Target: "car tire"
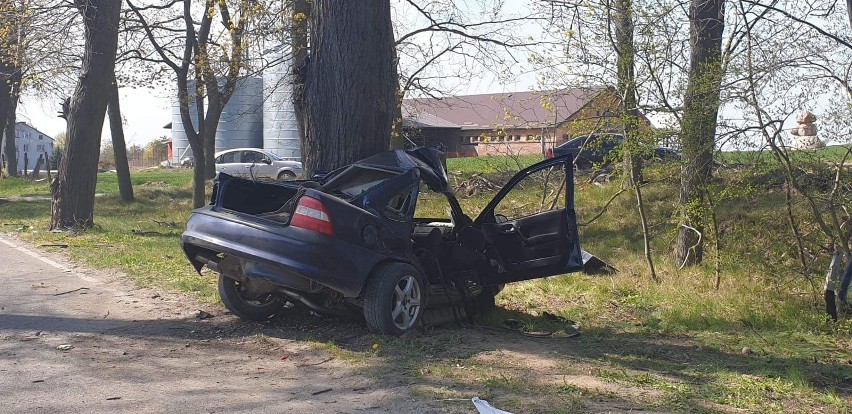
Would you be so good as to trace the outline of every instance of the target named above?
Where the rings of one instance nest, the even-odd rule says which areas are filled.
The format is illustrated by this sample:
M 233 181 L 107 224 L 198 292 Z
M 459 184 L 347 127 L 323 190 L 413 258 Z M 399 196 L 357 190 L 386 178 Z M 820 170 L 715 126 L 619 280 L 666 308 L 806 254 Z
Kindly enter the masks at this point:
M 277 178 L 278 181 L 291 181 L 296 179 L 296 174 L 292 172 L 288 171 L 284 171 L 280 173 L 279 174 Z
M 225 307 L 235 315 L 242 319 L 254 321 L 261 321 L 265 320 L 279 312 L 283 307 L 284 303 L 277 297 L 269 295 L 261 300 L 255 300 L 244 297 L 242 286 L 239 281 L 220 274 L 218 284 L 219 295 Z
M 403 263 L 390 263 L 377 268 L 368 280 L 363 297 L 364 304 L 363 309 L 368 329 L 372 333 L 382 335 L 399 336 L 417 326 L 426 304 L 425 297 L 426 288 L 421 275 L 412 265 Z

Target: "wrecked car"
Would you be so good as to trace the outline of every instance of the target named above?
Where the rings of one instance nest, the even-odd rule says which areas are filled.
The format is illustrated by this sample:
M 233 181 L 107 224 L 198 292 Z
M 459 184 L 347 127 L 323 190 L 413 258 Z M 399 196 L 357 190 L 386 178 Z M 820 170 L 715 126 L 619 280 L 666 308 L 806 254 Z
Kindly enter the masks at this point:
M 399 335 L 417 326 L 426 307 L 471 305 L 483 310 L 494 306 L 494 297 L 506 283 L 584 270 L 575 214 L 572 157 L 568 155 L 551 158 L 521 170 L 504 185 L 473 219 L 466 214 L 451 188 L 440 150 L 428 148 L 382 152 L 333 172 L 316 181 L 258 182 L 220 173 L 215 181 L 211 204 L 192 212 L 180 241 L 185 254 L 198 272 L 206 266 L 219 274 L 218 287 L 223 304 L 236 316 L 250 320 L 264 320 L 279 312 L 287 302 L 300 303 L 321 314 L 344 315 L 362 312 L 369 330 L 376 334 Z M 429 217 L 417 212 L 428 202 L 427 212 L 446 211 L 446 217 Z

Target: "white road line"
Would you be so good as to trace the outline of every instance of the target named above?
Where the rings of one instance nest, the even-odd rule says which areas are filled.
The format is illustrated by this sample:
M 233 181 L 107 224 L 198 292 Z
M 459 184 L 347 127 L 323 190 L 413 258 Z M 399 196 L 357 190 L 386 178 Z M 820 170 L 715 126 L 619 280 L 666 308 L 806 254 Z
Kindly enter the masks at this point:
M 0 242 L 1 242 L 11 248 L 15 249 L 28 255 L 59 270 L 72 274 L 81 279 L 87 282 L 95 284 L 100 284 L 101 282 L 99 279 L 77 272 L 57 262 L 40 255 L 38 253 L 24 247 L 11 242 L 0 236 Z

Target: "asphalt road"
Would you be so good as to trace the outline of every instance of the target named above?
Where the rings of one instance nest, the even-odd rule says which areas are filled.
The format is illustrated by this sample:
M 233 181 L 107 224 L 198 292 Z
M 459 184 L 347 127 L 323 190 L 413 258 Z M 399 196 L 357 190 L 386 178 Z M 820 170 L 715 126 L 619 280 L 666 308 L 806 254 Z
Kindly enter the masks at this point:
M 8 236 L 0 235 L 0 382 L 0 413 L 183 413 L 292 412 L 391 413 L 441 411 L 410 396 L 404 383 L 383 381 L 298 340 L 271 338 L 252 332 L 252 325 L 239 322 L 215 306 L 201 305 L 184 296 L 135 287 L 120 274 L 74 267 L 60 257 L 25 246 Z M 214 317 L 199 319 L 199 309 L 210 312 Z

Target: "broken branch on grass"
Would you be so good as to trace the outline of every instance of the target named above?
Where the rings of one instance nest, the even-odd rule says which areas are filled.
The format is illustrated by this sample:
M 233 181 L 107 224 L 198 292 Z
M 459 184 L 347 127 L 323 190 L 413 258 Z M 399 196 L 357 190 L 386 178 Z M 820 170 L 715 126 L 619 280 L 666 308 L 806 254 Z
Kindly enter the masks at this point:
M 315 363 L 303 364 L 297 365 L 300 367 L 310 366 L 314 366 L 322 364 L 330 361 L 334 359 L 334 357 L 330 357 L 322 361 Z
M 53 296 L 58 296 L 67 294 L 83 290 L 88 290 L 90 289 L 86 287 L 82 287 L 80 288 L 79 288 L 63 292 L 54 294 Z
M 144 231 L 132 229 L 131 232 L 132 234 L 142 236 L 161 236 L 164 234 L 156 231 Z
M 693 246 L 689 247 L 688 252 L 694 252 L 697 246 L 701 245 L 703 234 L 695 228 L 684 223 L 681 223 L 681 226 L 693 231 L 698 235 L 698 239 Z M 687 254 L 683 262 L 678 267 L 679 270 L 684 268 L 688 261 L 689 254 Z
M 173 221 L 169 222 L 155 220 L 151 220 L 154 222 L 160 225 L 173 228 L 177 228 L 178 227 L 177 223 Z
M 578 224 L 578 226 L 584 226 L 588 225 L 592 223 L 602 216 L 607 210 L 610 204 L 621 194 L 628 190 L 626 188 L 622 188 L 612 196 L 598 213 L 593 217 L 589 220 L 583 223 Z
M 314 392 L 311 395 L 315 396 L 318 395 L 329 392 L 333 390 L 332 388 L 328 388 L 326 389 Z

